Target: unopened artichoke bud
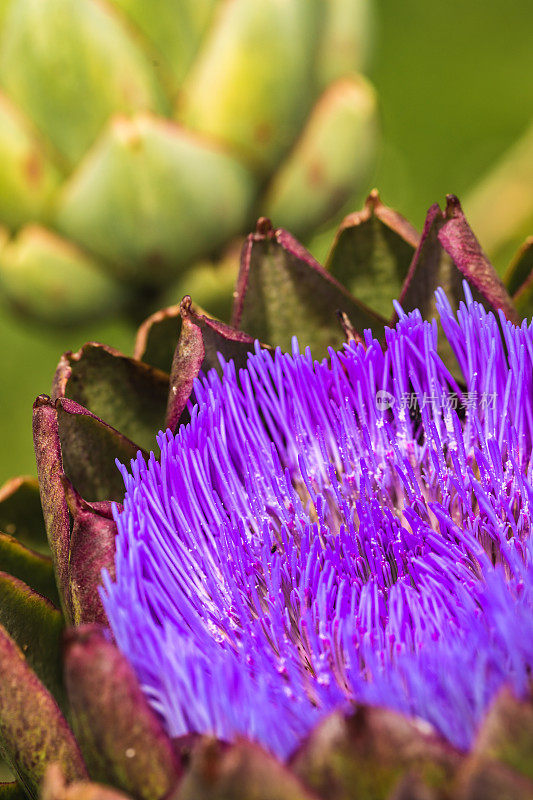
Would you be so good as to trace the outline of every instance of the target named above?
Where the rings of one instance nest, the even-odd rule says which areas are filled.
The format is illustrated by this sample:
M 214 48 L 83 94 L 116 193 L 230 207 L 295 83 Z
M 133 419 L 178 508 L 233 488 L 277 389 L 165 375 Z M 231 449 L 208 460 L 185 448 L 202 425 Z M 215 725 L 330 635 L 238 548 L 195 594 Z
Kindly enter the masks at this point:
M 11 304 L 24 314 L 53 325 L 71 325 L 87 319 L 101 316 L 124 306 L 129 294 L 112 280 L 111 276 L 102 271 L 101 265 L 71 242 L 39 226 L 32 225 L 26 227 L 13 239 L 4 243 L 0 250 L 0 284 Z
M 360 77 L 341 79 L 329 87 L 316 105 L 300 138 L 291 152 L 286 162 L 282 163 L 264 200 L 264 211 L 273 220 L 298 236 L 307 236 L 342 207 L 349 198 L 353 199 L 367 187 L 377 147 L 377 102 L 375 92 L 369 83 Z
M 91 154 L 64 188 L 58 206 L 58 223 L 63 233 L 79 241 L 112 264 L 117 275 L 142 284 L 148 272 L 150 283 L 160 285 L 207 249 L 215 249 L 240 230 L 244 223 L 248 207 L 255 192 L 253 176 L 239 161 L 219 147 L 190 134 L 178 126 L 148 116 L 115 120 Z
M 21 285 L 5 286 L 13 296 L 12 306 L 52 324 L 77 324 L 112 310 L 138 319 L 141 302 L 177 302 L 181 295 L 167 296 L 174 284 L 182 295 L 200 286 L 199 300 L 212 302 L 210 313 L 226 314 L 232 296 L 224 275 L 202 273 L 192 285 L 182 286 L 197 264 L 221 262 L 229 245 L 246 234 L 254 218 L 265 211 L 263 192 L 269 188 L 268 201 L 276 209 L 273 178 L 279 165 L 298 141 L 312 140 L 311 153 L 297 158 L 317 157 L 323 182 L 313 190 L 313 202 L 309 208 L 307 182 L 297 166 L 286 165 L 277 224 L 293 224 L 304 233 L 337 211 L 342 200 L 359 191 L 374 163 L 375 143 L 362 143 L 359 123 L 337 107 L 325 112 L 320 96 L 342 79 L 350 81 L 361 66 L 363 46 L 369 43 L 367 13 L 370 0 L 179 0 L 7 0 L 0 4 L 0 223 L 13 237 L 27 226 L 46 225 L 52 235 L 66 238 L 110 283 L 105 303 L 95 302 L 92 284 L 84 305 L 63 276 L 65 255 L 52 253 L 48 265 L 54 286 L 32 279 L 29 299 Z M 345 137 L 352 131 L 354 147 L 341 158 L 329 158 L 324 152 L 328 136 Z M 56 286 L 65 282 L 60 309 Z M 327 116 L 317 127 L 315 118 Z

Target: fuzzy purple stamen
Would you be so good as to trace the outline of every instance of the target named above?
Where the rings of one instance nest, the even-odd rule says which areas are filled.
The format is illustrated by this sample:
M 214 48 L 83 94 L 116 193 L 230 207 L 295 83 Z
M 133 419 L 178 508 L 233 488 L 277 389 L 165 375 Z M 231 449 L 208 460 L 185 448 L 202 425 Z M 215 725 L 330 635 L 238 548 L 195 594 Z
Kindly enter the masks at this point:
M 159 435 L 160 459 L 138 457 L 123 473 L 126 489 L 123 512 L 114 512 L 118 527 L 115 583 L 105 573 L 102 599 L 117 644 L 132 664 L 146 694 L 173 737 L 197 731 L 229 740 L 243 734 L 285 758 L 324 715 L 357 701 L 383 705 L 427 720 L 458 748 L 468 749 L 491 700 L 504 684 L 522 696 L 527 690 L 533 659 L 533 558 L 531 507 L 533 500 L 533 324 L 518 327 L 485 311 L 466 291 L 466 301 L 454 315 L 442 290 L 437 291 L 437 307 L 448 348 L 452 348 L 464 378 L 457 382 L 438 354 L 438 323 L 423 322 L 419 312 L 400 313 L 397 327 L 387 330 L 385 348 L 366 331 L 364 345 L 352 343 L 319 364 L 309 354 L 256 351 L 238 376 L 232 362 L 196 382 L 190 423 Z

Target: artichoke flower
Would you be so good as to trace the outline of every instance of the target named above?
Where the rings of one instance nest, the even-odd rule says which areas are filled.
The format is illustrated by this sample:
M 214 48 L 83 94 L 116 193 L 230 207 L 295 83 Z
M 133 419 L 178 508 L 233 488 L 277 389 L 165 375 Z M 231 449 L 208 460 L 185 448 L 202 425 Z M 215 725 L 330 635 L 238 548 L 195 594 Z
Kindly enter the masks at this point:
M 201 798 L 332 800 L 484 800 L 533 798 L 533 568 L 531 506 L 533 495 L 533 326 L 523 321 L 451 195 L 445 210 L 431 207 L 422 236 L 373 194 L 362 211 L 344 220 L 324 270 L 292 235 L 262 219 L 244 244 L 231 327 L 202 313 L 189 298 L 150 317 L 139 330 L 133 359 L 95 342 L 61 358 L 50 397 L 41 395 L 34 405 L 34 435 L 44 527 L 37 517 L 38 489 L 30 479 L 16 479 L 0 493 L 0 670 L 0 749 L 17 778 L 0 789 L 6 797 L 42 796 L 43 800 Z M 368 288 L 363 263 L 390 281 L 390 292 L 400 297 L 390 320 L 357 299 L 334 275 Z
M 0 278 L 4 292 L 19 310 L 52 324 L 72 324 L 124 307 L 138 314 L 138 304 L 156 295 L 198 263 L 220 254 L 234 237 L 245 234 L 261 209 L 302 237 L 333 216 L 349 198 L 365 189 L 373 165 L 376 140 L 376 97 L 370 84 L 359 74 L 371 36 L 371 2 L 365 0 L 87 0 L 3 0 L 0 11 Z

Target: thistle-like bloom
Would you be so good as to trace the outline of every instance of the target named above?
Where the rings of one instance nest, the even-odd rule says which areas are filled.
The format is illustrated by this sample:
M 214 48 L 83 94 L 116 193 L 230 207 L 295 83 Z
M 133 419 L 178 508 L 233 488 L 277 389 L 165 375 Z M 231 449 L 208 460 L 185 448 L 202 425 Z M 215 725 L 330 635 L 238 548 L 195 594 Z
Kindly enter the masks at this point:
M 137 459 L 124 474 L 126 493 L 123 511 L 117 514 L 116 582 L 106 577 L 102 598 L 117 643 L 132 664 L 148 698 L 173 737 L 192 732 L 211 733 L 228 740 L 244 734 L 285 758 L 318 720 L 335 708 L 360 701 L 383 705 L 426 719 L 458 748 L 468 749 L 491 700 L 504 684 L 520 696 L 526 692 L 533 661 L 533 557 L 531 507 L 533 500 L 533 325 L 517 327 L 485 310 L 469 296 L 455 316 L 440 289 L 436 299 L 444 336 L 441 344 L 453 350 L 463 377 L 457 382 L 438 355 L 438 323 L 424 322 L 418 312 L 402 314 L 396 327 L 387 330 L 385 348 L 367 332 L 364 343 L 351 343 L 322 362 L 314 362 L 310 352 L 274 355 L 258 349 L 238 376 L 231 362 L 196 383 L 190 422 L 173 435 L 160 433 L 161 458 Z

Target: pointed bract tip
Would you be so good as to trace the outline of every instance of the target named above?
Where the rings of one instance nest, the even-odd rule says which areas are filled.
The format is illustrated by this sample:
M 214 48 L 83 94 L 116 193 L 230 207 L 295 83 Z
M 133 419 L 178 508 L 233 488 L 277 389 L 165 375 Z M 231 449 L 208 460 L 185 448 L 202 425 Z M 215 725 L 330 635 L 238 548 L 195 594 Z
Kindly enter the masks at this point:
M 257 220 L 256 227 L 256 234 L 265 236 L 273 232 L 273 226 L 271 220 L 267 217 L 262 216 Z
M 365 204 L 366 208 L 372 210 L 376 208 L 377 206 L 381 204 L 381 200 L 379 192 L 377 188 L 373 188 L 370 192 L 366 199 Z
M 459 213 L 462 213 L 462 208 L 461 203 L 459 199 L 456 195 L 452 194 L 446 194 L 446 200 L 445 217 L 448 218 L 455 216 Z
M 41 394 L 36 397 L 33 405 L 33 409 L 36 410 L 42 407 L 48 406 L 49 407 L 55 407 L 54 404 L 49 396 L 45 394 Z
M 180 313 L 182 318 L 189 315 L 192 305 L 192 300 L 189 295 L 185 295 L 182 299 L 180 303 Z

